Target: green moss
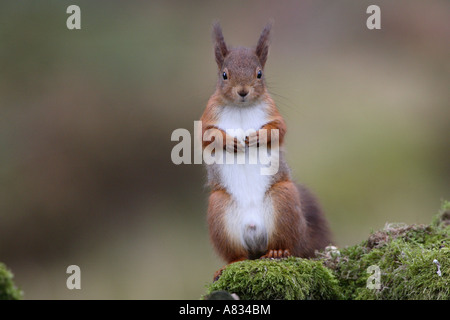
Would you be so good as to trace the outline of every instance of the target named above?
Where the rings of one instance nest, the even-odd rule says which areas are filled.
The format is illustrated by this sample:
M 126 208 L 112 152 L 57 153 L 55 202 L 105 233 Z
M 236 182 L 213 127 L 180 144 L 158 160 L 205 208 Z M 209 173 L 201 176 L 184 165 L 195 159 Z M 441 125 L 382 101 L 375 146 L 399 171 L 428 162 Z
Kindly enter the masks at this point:
M 342 249 L 337 259 L 324 258 L 324 263 L 332 269 L 347 299 L 420 299 L 424 300 L 431 299 L 450 299 L 450 275 L 449 271 L 450 265 L 450 228 L 448 216 L 449 202 L 444 202 L 440 212 L 435 216 L 431 225 L 419 225 L 387 224 L 384 229 L 371 234 L 367 240 L 358 245 Z M 380 289 L 368 289 L 367 282 L 372 273 L 367 270 L 369 266 L 378 266 L 380 271 Z M 440 265 L 441 275 L 437 273 L 437 265 L 434 260 Z
M 224 270 L 219 280 L 207 286 L 208 293 L 218 290 L 224 290 L 236 294 L 242 299 L 379 299 L 450 300 L 450 201 L 444 201 L 440 210 L 430 225 L 387 224 L 384 229 L 371 233 L 367 240 L 357 245 L 341 249 L 329 248 L 324 252 L 318 254 L 317 258 L 313 260 L 294 258 L 279 260 L 256 260 L 233 263 Z M 376 266 L 380 272 L 379 288 L 372 287 L 373 272 L 368 272 L 369 266 Z
M 233 263 L 226 268 L 219 279 L 208 287 L 208 294 L 214 291 L 223 290 L 237 294 L 242 299 L 284 299 L 288 300 L 299 299 L 336 299 L 340 298 L 338 283 L 331 271 L 324 267 L 322 263 L 318 261 L 296 258 L 289 258 L 281 260 L 271 260 L 267 259 L 257 260 L 249 260 Z
M 22 291 L 17 288 L 16 287 L 13 282 L 13 277 L 12 273 L 8 270 L 4 264 L 0 263 L 0 300 L 18 300 L 22 298 Z
M 403 239 L 396 239 L 382 247 L 369 250 L 370 251 L 360 250 L 360 254 L 355 254 L 356 250 L 346 249 L 342 254 L 341 261 L 337 263 L 334 271 L 345 296 L 350 299 L 450 299 L 450 277 L 449 273 L 450 263 L 450 251 L 448 247 L 440 248 L 429 248 L 419 245 L 412 245 Z M 381 274 L 380 289 L 369 289 L 366 282 L 372 274 L 368 272 L 368 266 L 378 266 Z M 441 276 L 437 274 L 437 265 L 433 263 L 434 259 L 440 263 Z

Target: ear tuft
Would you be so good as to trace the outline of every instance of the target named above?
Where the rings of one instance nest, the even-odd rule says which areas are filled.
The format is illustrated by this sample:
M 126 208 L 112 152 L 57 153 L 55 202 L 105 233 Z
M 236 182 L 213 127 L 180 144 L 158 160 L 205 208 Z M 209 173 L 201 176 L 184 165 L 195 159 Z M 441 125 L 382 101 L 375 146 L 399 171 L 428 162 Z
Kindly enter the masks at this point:
M 215 22 L 213 25 L 213 39 L 214 43 L 215 59 L 218 66 L 220 68 L 222 67 L 225 57 L 228 53 L 228 51 L 223 35 L 222 30 L 219 23 Z
M 266 25 L 263 30 L 258 41 L 255 52 L 259 59 L 262 66 L 263 68 L 265 64 L 268 56 L 268 55 L 270 40 L 270 32 L 272 28 L 273 22 L 273 20 L 270 20 Z

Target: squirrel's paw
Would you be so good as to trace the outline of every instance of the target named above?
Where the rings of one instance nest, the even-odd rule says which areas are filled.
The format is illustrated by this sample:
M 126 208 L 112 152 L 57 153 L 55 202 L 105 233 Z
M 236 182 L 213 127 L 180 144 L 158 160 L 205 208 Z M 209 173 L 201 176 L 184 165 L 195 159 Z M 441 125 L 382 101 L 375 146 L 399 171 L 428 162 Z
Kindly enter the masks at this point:
M 284 250 L 281 249 L 277 250 L 269 250 L 265 255 L 261 256 L 260 260 L 261 259 L 278 259 L 290 257 L 291 255 L 290 251 L 286 249 Z
M 252 134 L 254 135 L 247 136 L 245 140 L 245 144 L 250 148 L 255 147 L 259 147 L 259 138 L 258 134 Z
M 229 139 L 226 144 L 225 147 L 226 151 L 230 153 L 244 152 L 245 150 L 245 142 L 242 142 L 236 138 L 232 139 L 234 140 Z

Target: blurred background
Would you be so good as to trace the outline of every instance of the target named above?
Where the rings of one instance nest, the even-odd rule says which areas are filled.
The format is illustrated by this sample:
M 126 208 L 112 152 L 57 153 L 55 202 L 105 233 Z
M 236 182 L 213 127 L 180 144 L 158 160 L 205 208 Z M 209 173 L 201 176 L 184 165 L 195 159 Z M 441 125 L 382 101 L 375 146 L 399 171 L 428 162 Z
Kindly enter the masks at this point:
M 269 89 L 288 123 L 287 158 L 296 179 L 310 187 L 320 199 L 330 222 L 336 244 L 341 247 L 356 244 L 388 222 L 428 223 L 440 206 L 441 199 L 450 199 L 450 2 L 446 0 L 420 1 L 234 1 L 57 1 L 7 0 L 0 3 L 0 260 L 11 268 L 27 299 L 198 299 L 216 270 L 223 265 L 209 244 L 206 220 L 207 189 L 204 168 L 200 165 L 173 165 L 170 151 L 177 143 L 170 140 L 173 129 L 185 128 L 192 132 L 194 121 L 199 119 L 215 87 L 216 73 L 211 36 L 212 21 L 220 19 L 227 44 L 254 46 L 263 27 L 271 17 L 275 20 L 271 50 L 265 73 Z M 375 3 L 381 7 L 381 30 L 366 29 L 367 7 Z M 66 268 L 73 263 L 81 267 L 81 290 L 68 290 Z M 71 3 L 81 7 L 81 30 L 68 30 L 66 9 Z

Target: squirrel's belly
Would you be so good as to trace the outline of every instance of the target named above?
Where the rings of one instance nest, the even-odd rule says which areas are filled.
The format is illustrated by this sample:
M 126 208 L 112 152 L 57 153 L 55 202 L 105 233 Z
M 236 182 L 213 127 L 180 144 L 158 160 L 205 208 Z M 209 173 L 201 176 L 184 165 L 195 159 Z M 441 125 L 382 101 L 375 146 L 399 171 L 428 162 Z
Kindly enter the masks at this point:
M 224 187 L 231 196 L 233 200 L 232 204 L 227 210 L 225 217 L 227 233 L 231 241 L 242 245 L 249 253 L 250 257 L 261 255 L 266 252 L 269 239 L 272 232 L 274 223 L 273 212 L 274 212 L 271 200 L 265 193 L 270 188 L 271 177 L 266 175 L 262 175 L 260 171 L 262 165 L 256 164 L 247 164 L 227 164 L 219 165 L 219 172 Z
M 241 155 L 225 152 L 222 164 L 214 164 L 214 171 L 219 175 L 218 180 L 231 196 L 233 203 L 227 209 L 225 216 L 225 223 L 227 235 L 233 243 L 242 245 L 248 252 L 250 257 L 261 253 L 265 253 L 271 233 L 274 229 L 273 208 L 271 201 L 266 195 L 266 191 L 270 188 L 271 176 L 262 174 L 264 168 L 268 166 L 260 163 L 258 158 L 257 163 L 252 163 L 249 158 L 249 151 L 247 146 L 245 154 L 244 163 L 238 160 Z M 267 104 L 261 103 L 251 107 L 243 108 L 231 106 L 222 109 L 216 126 L 244 143 L 246 132 L 251 129 L 256 130 L 262 127 L 267 121 Z M 231 164 L 227 160 L 227 155 L 235 158 Z

